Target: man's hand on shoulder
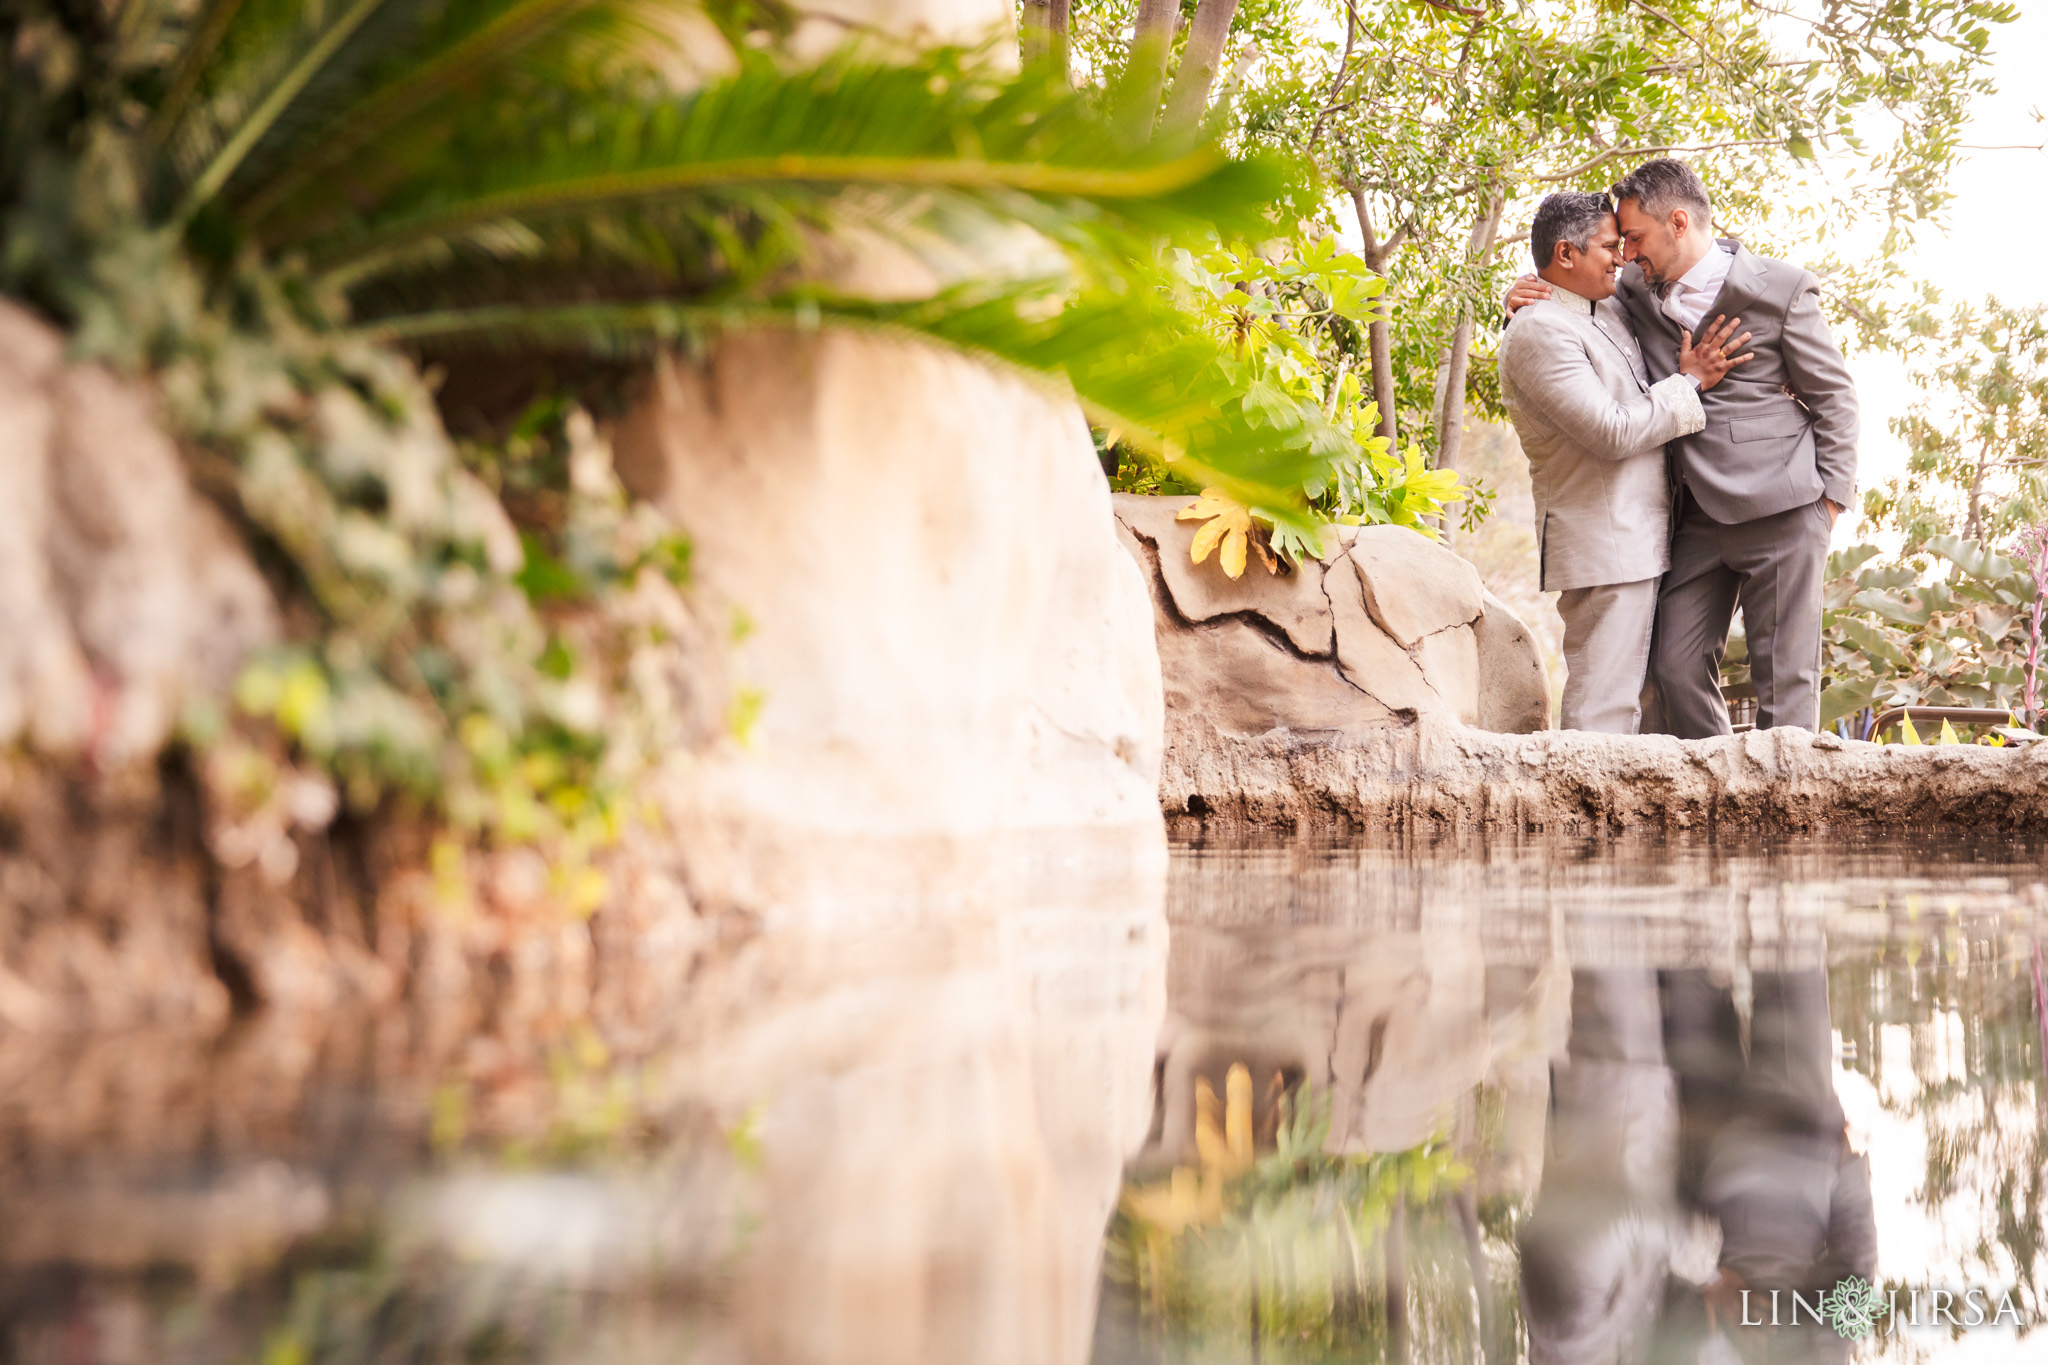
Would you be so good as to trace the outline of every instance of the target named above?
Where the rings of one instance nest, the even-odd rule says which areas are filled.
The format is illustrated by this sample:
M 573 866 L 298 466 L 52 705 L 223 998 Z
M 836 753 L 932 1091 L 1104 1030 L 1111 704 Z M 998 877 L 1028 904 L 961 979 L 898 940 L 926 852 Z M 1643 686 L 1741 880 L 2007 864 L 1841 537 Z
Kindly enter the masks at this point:
M 1735 338 L 1731 335 L 1740 323 L 1740 317 L 1730 319 L 1722 315 L 1709 325 L 1696 345 L 1689 330 L 1682 328 L 1678 372 L 1693 377 L 1702 392 L 1712 389 L 1731 369 L 1753 358 L 1753 353 L 1736 354 L 1752 337 L 1748 331 Z
M 1552 286 L 1534 274 L 1524 274 L 1514 283 L 1504 301 L 1505 310 L 1511 318 L 1520 308 L 1552 297 Z

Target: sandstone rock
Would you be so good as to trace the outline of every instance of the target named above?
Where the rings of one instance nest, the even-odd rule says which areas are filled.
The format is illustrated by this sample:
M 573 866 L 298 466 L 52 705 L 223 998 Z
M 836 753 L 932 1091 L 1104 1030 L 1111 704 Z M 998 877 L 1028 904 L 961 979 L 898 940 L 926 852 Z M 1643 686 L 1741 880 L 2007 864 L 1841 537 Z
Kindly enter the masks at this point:
M 1480 712 L 1476 723 L 1479 729 L 1503 733 L 1531 733 L 1550 728 L 1550 691 L 1539 648 L 1532 631 L 1505 603 L 1489 592 L 1484 595 L 1484 612 L 1472 625 L 1478 654 Z
M 1101 1011 L 1032 985 L 1038 952 L 1071 962 L 1024 922 L 986 922 L 978 908 L 1022 879 L 1012 845 L 1044 845 L 1034 858 L 1140 875 L 1113 923 L 1120 934 L 1159 912 L 1165 846 L 1156 789 L 1164 704 L 1152 600 L 1117 531 L 1108 490 L 1079 408 L 985 365 L 910 341 L 829 332 L 733 335 L 701 362 L 667 361 L 613 438 L 620 476 L 692 534 L 695 606 L 736 629 L 723 665 L 752 722 L 693 758 L 660 793 L 669 830 L 688 850 L 689 889 L 707 908 L 746 907 L 765 928 L 757 975 L 727 978 L 724 1023 L 687 1085 L 712 1092 L 730 1123 L 763 1112 L 765 1216 L 737 1278 L 749 1359 L 1057 1361 L 1086 1357 L 1104 1227 L 1115 1204 L 1122 1158 L 1142 1140 L 1158 997 L 1127 949 Z M 961 981 L 888 966 L 888 943 L 908 925 L 965 953 L 1005 952 L 1016 965 Z M 1013 1320 L 986 1320 L 970 1334 L 933 1282 L 1011 1283 L 1028 1274 Z M 1093 1078 L 1079 1108 L 1050 1082 L 1077 1065 Z M 1032 1001 L 1026 1027 L 1004 1005 Z M 1060 932 L 1093 933 L 1074 915 Z
M 254 565 L 215 510 L 192 490 L 177 450 L 156 426 L 147 393 L 96 366 L 65 366 L 56 333 L 13 304 L 0 301 L 0 745 L 24 737 L 47 754 L 89 749 L 96 761 L 111 763 L 152 754 L 169 734 L 186 697 L 225 692 L 248 655 L 277 632 L 275 604 Z
M 1215 557 L 1198 566 L 1184 552 L 1158 556 L 1157 565 L 1174 610 L 1189 621 L 1199 623 L 1234 615 L 1256 616 L 1279 628 L 1301 654 L 1325 658 L 1333 652 L 1332 605 L 1324 589 L 1324 565 L 1308 561 L 1286 575 L 1273 575 L 1254 565 L 1235 581 L 1226 576 Z M 1187 542 L 1200 524 L 1176 521 L 1178 511 L 1196 501 L 1190 497 L 1149 497 L 1118 493 L 1112 498 L 1120 523 L 1154 546 Z
M 1331 559 L 1276 576 L 1255 563 L 1233 582 L 1213 560 L 1195 566 L 1188 554 L 1198 524 L 1175 520 L 1188 499 L 1120 495 L 1114 500 L 1122 542 L 1151 585 L 1165 693 L 1169 766 L 1200 766 L 1197 751 L 1254 740 L 1288 751 L 1307 751 L 1427 716 L 1469 724 L 1489 721 L 1538 729 L 1547 715 L 1547 691 L 1538 699 L 1528 693 L 1544 681 L 1532 638 L 1498 602 L 1492 621 L 1472 567 L 1415 533 L 1399 528 L 1333 527 Z M 1378 591 L 1402 626 L 1418 632 L 1407 647 L 1382 627 L 1370 605 L 1374 571 L 1382 576 Z M 1403 556 L 1431 573 L 1442 569 L 1446 583 L 1391 564 Z
M 1762 831 L 1863 827 L 1965 827 L 1986 830 L 2039 829 L 2048 817 L 2048 744 L 2023 748 L 1877 746 L 1785 728 L 1703 740 L 1556 731 L 1527 735 L 1494 735 L 1429 717 L 1411 728 L 1368 731 L 1326 740 L 1275 735 L 1199 748 L 1173 746 L 1162 774 L 1161 796 L 1168 813 L 1251 823 L 1311 824 L 1324 820 L 1357 827 L 1411 831 L 1519 829 L 1576 832 L 1628 829 Z
M 1338 623 L 1337 654 L 1344 676 L 1355 686 L 1391 710 L 1415 715 L 1440 708 L 1444 703 L 1443 694 L 1431 686 L 1419 663 L 1371 620 L 1360 592 L 1355 587 L 1357 573 L 1344 574 L 1345 561 L 1340 560 L 1329 577 L 1333 614 Z
M 1371 617 L 1404 648 L 1412 648 L 1430 634 L 1470 623 L 1482 613 L 1484 591 L 1476 569 L 1447 548 L 1406 527 L 1370 526 L 1359 528 L 1347 552 L 1358 567 Z
M 1472 626 L 1458 626 L 1425 636 L 1414 651 L 1426 677 L 1460 722 L 1471 726 L 1479 723 L 1482 706 L 1481 678 L 1476 637 Z
M 1116 826 L 1149 843 L 1159 836 L 1153 793 L 1163 709 L 1149 603 L 1139 574 L 1116 540 L 1109 495 L 1078 409 L 978 363 L 920 344 L 832 333 L 737 335 L 703 363 L 664 362 L 647 397 L 616 431 L 614 449 L 626 485 L 661 505 L 694 538 L 695 599 L 711 619 L 740 622 L 724 665 L 736 688 L 757 698 L 758 719 L 702 756 L 673 792 L 680 826 L 707 855 L 692 884 L 715 901 L 791 905 L 841 892 L 841 873 L 805 849 L 821 837 L 910 834 L 973 838 L 1030 827 Z

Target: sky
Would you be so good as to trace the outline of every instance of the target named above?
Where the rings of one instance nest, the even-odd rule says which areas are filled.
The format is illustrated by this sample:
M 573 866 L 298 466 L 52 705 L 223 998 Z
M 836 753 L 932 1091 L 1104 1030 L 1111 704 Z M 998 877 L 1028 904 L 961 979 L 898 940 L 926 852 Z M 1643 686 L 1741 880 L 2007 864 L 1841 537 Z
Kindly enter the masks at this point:
M 1905 262 L 1909 275 L 1935 284 L 1949 300 L 1976 299 L 1992 293 L 2013 304 L 2048 304 L 2048 233 L 2048 152 L 2037 150 L 1972 151 L 1950 180 L 1956 196 L 1937 227 L 1926 228 Z M 2038 145 L 2048 141 L 2048 124 L 2036 120 L 2035 112 L 2048 110 L 2048 4 L 2025 0 L 2020 20 L 1993 30 L 1993 77 L 2000 91 L 1977 104 L 1963 143 L 1978 146 Z M 1913 396 L 1903 364 L 1888 356 L 1850 355 L 1863 411 L 1859 487 L 1875 487 L 1903 472 L 1907 452 L 1887 427 L 1888 419 L 1903 415 Z M 1835 531 L 1836 547 L 1859 540 L 1854 517 L 1843 517 Z

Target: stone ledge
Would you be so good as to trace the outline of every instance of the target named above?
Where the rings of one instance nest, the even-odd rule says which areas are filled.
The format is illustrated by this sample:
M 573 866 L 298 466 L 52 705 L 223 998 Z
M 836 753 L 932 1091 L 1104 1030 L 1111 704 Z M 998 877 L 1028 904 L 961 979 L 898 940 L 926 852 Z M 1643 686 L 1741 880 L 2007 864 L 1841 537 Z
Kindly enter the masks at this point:
M 1168 819 L 1267 825 L 1329 824 L 1417 832 L 1487 829 L 1593 833 L 1636 829 L 1771 832 L 1857 827 L 1886 829 L 1945 827 L 2010 832 L 2048 830 L 2048 744 L 2025 748 L 1877 746 L 1788 728 L 1691 742 L 1665 736 L 1628 737 L 1564 731 L 1517 735 L 1483 732 L 1426 717 L 1412 725 L 1338 737 L 1277 730 L 1252 739 L 1171 733 L 1181 719 L 1172 717 L 1160 795 Z

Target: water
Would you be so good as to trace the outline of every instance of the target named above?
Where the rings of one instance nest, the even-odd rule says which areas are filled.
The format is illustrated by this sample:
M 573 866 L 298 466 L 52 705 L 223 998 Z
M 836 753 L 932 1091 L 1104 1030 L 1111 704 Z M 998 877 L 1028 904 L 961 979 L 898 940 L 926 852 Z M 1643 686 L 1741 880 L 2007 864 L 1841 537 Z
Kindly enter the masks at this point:
M 1110 1231 L 1096 1365 L 1175 1361 L 2043 1360 L 2048 1339 L 2012 1325 L 2045 1323 L 2044 1203 L 2048 1140 L 2038 996 L 2048 894 L 2038 850 L 1963 842 L 1834 840 L 1767 845 L 1518 843 L 1466 848 L 1189 847 L 1173 866 L 1168 1006 L 1159 1049 L 1160 1104 Z M 1859 1271 L 1903 1311 L 1866 1339 L 1791 1313 Z
M 398 1016 L 240 1017 L 222 1032 L 55 1039 L 0 1031 L 0 1363 L 492 1361 L 965 1362 L 1824 1360 L 2030 1361 L 2048 1357 L 2048 1335 L 1942 1325 L 1859 1343 L 1813 1327 L 1709 1336 L 1700 1286 L 1734 1266 L 1753 1281 L 1750 1317 L 1769 1316 L 1764 1291 L 1867 1265 L 1887 1290 L 1991 1290 L 2029 1324 L 2046 1320 L 2042 1193 L 2048 1158 L 2035 942 L 2048 943 L 2048 874 L 2035 847 L 1919 840 L 1718 844 L 1508 842 L 1411 847 L 1269 840 L 1178 847 L 1167 866 L 1055 844 L 890 880 L 875 857 L 831 899 L 759 924 L 674 987 L 676 1028 L 639 1049 L 572 1020 L 543 1037 L 471 1038 L 435 1064 Z

